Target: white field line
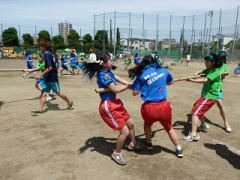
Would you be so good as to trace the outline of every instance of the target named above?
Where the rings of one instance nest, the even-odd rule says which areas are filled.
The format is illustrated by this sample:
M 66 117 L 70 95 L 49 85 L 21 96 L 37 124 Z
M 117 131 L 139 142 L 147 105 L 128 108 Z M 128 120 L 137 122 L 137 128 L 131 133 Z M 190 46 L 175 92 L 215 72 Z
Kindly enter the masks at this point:
M 220 144 L 225 145 L 229 148 L 228 149 L 237 154 L 240 155 L 240 150 L 233 147 L 225 143 L 215 139 L 213 139 L 212 138 L 213 142 Z

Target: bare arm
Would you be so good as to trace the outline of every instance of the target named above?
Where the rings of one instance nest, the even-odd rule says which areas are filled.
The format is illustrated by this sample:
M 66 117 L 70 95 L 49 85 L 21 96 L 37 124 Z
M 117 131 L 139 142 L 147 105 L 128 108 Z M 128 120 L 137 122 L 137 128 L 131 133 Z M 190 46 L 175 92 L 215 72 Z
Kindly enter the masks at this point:
M 200 84 L 206 83 L 211 81 L 207 78 L 201 79 L 195 79 L 187 78 L 186 81 L 188 81 L 196 83 L 202 83 Z
M 44 76 L 49 72 L 52 70 L 52 66 L 48 66 L 50 67 L 46 67 L 48 68 L 43 72 L 41 74 L 37 75 L 37 79 L 39 79 L 43 76 Z
M 40 71 L 40 68 L 36 68 L 34 69 L 26 69 L 22 70 L 25 72 L 29 72 L 32 73 L 30 72 Z
M 202 74 L 202 70 L 200 70 L 196 72 L 195 71 L 194 75 L 197 76 L 200 74 Z
M 130 85 L 129 84 L 118 86 L 117 86 L 113 83 L 111 81 L 111 83 L 107 85 L 107 88 L 111 91 L 115 93 L 119 93 L 124 91 L 129 88 L 130 88 Z
M 120 83 L 124 85 L 130 85 L 131 83 L 124 79 L 120 77 L 115 75 L 116 80 Z

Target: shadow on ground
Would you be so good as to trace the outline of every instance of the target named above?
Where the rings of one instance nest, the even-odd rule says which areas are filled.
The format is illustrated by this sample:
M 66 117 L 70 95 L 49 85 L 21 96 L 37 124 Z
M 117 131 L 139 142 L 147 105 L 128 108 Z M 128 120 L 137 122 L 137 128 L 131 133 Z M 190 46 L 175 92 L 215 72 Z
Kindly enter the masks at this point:
M 235 153 L 230 150 L 229 149 L 226 145 L 220 144 L 215 144 L 205 143 L 204 146 L 210 149 L 215 150 L 217 155 L 218 155 L 222 158 L 227 160 L 234 168 L 239 169 L 240 169 L 240 157 L 239 155 Z

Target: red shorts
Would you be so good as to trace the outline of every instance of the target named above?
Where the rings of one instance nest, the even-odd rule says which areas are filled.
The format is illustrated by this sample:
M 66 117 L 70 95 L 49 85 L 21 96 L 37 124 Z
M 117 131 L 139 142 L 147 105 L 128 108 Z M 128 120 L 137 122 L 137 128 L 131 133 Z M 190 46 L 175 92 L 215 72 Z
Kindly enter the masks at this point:
M 166 131 L 167 131 L 171 130 L 172 126 L 172 110 L 171 103 L 167 100 L 163 100 L 165 101 L 157 102 L 144 102 L 146 103 L 142 104 L 141 111 L 142 117 L 145 123 L 148 125 L 152 126 L 153 123 L 157 121 L 159 121 L 162 125 Z
M 191 112 L 194 115 L 198 117 L 200 117 L 204 115 L 216 102 L 213 100 L 207 99 L 206 97 L 202 97 L 196 101 Z
M 101 101 L 100 105 L 99 106 L 99 112 L 102 118 L 106 124 L 110 127 L 115 130 L 119 130 L 123 128 L 126 124 L 126 121 L 130 119 L 131 118 L 130 116 L 124 107 L 124 106 L 121 100 L 119 99 L 115 99 L 113 100 L 109 100 Z

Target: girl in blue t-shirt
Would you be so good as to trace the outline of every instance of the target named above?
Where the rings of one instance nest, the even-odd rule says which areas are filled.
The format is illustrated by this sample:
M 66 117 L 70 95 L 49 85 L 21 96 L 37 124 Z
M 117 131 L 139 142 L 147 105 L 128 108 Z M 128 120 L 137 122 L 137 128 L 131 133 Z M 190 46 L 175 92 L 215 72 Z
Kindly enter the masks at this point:
M 27 60 L 27 68 L 30 69 L 35 69 L 35 67 L 34 67 L 32 58 L 31 53 L 30 51 L 27 51 L 25 55 L 25 56 Z M 23 77 L 25 80 L 26 76 L 27 75 L 32 72 L 27 72 L 23 74 Z M 33 72 L 35 76 L 36 78 L 36 72 Z
M 128 135 L 130 139 L 130 143 L 128 146 L 129 149 L 135 149 L 139 148 L 136 141 L 135 136 L 134 124 L 130 116 L 124 106 L 121 100 L 116 98 L 116 94 L 124 91 L 130 87 L 130 83 L 127 81 L 119 77 L 114 75 L 111 70 L 113 69 L 113 62 L 111 58 L 108 54 L 101 54 L 97 56 L 97 61 L 89 63 L 84 62 L 82 66 L 83 73 L 87 78 L 92 79 L 96 75 L 98 87 L 101 88 L 108 88 L 108 92 L 99 93 L 101 101 L 99 107 L 99 111 L 100 115 L 106 124 L 111 128 L 115 130 L 119 131 L 119 135 L 117 139 L 116 146 L 111 156 L 112 159 L 122 166 L 126 164 L 124 157 L 121 152 L 121 150 Z M 117 82 L 124 84 L 121 86 L 117 86 Z
M 157 61 L 153 59 L 152 55 L 147 55 L 143 57 L 143 58 L 140 64 L 133 68 L 128 71 L 130 77 L 136 77 L 132 85 L 132 91 L 133 97 L 141 93 L 141 97 L 144 102 L 141 107 L 141 114 L 144 121 L 144 128 L 146 139 L 143 145 L 149 150 L 153 149 L 151 141 L 151 129 L 152 125 L 156 122 L 160 122 L 169 136 L 171 141 L 175 145 L 176 149 L 176 154 L 179 158 L 183 157 L 183 152 L 181 147 L 179 143 L 177 135 L 175 131 L 172 127 L 172 108 L 171 104 L 167 99 L 167 91 L 166 86 L 173 83 L 173 77 L 166 68 L 161 68 Z

